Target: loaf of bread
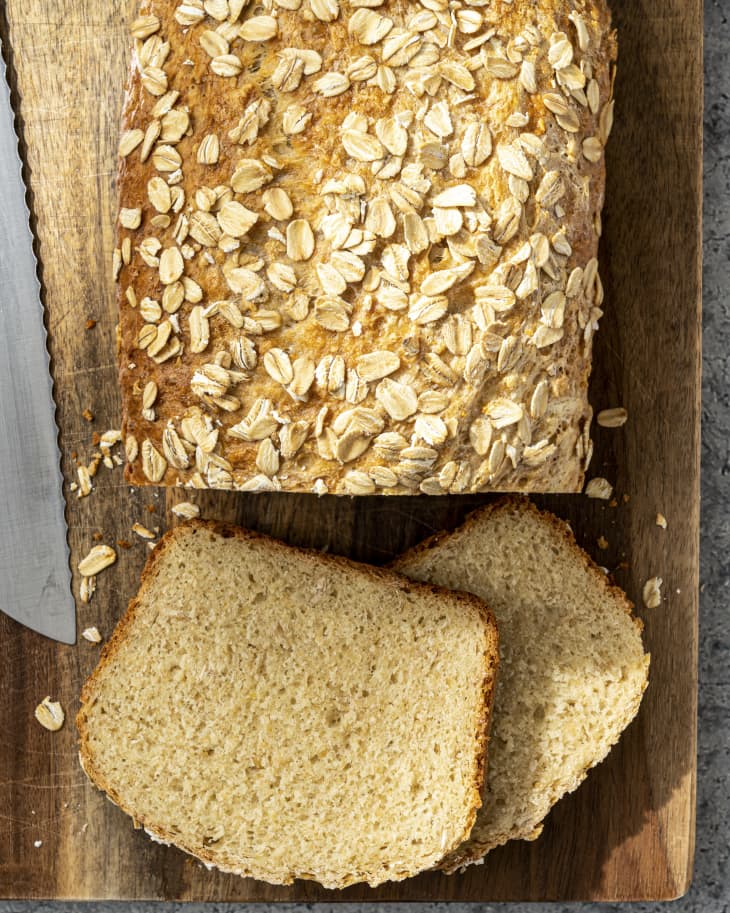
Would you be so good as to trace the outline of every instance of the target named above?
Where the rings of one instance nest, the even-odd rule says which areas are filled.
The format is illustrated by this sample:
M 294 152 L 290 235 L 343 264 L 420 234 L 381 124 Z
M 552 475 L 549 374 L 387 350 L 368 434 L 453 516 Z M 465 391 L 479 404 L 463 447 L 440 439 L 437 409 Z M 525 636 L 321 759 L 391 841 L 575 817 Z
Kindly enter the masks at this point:
M 78 720 L 81 762 L 89 777 L 156 839 L 173 844 L 223 870 L 276 883 L 313 878 L 328 887 L 402 879 L 432 866 L 469 835 L 480 800 L 488 725 L 498 653 L 494 618 L 477 598 L 415 583 L 393 573 L 294 549 L 239 529 L 197 522 L 169 532 L 151 555 L 141 587 L 84 688 Z
M 452 493 L 489 490 L 577 491 L 591 452 L 587 389 L 592 343 L 603 299 L 596 258 L 604 190 L 604 149 L 613 119 L 612 83 L 616 41 L 602 0 L 264 0 L 146 0 L 132 28 L 134 47 L 120 146 L 118 242 L 114 257 L 120 304 L 120 374 L 130 483 L 357 494 Z
M 536 839 L 552 805 L 582 782 L 590 768 L 602 760 L 637 713 L 647 682 L 649 659 L 642 646 L 641 623 L 633 616 L 631 603 L 577 545 L 567 525 L 524 500 L 508 499 L 475 513 L 456 533 L 436 536 L 399 559 L 394 567 L 414 579 L 470 591 L 488 602 L 495 612 L 500 632 L 500 674 L 496 690 L 489 758 L 489 773 L 480 810 L 470 838 L 448 856 L 442 866 L 449 872 L 482 859 L 488 851 L 512 839 Z

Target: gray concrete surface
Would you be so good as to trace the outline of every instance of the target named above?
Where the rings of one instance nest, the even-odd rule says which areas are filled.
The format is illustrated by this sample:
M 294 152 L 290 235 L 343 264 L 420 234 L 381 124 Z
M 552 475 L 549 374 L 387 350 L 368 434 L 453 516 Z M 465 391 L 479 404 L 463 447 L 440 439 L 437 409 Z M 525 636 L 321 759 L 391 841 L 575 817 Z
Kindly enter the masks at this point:
M 699 767 L 697 825 L 697 849 L 694 884 L 686 897 L 672 904 L 558 904 L 524 905 L 532 913 L 561 913 L 574 910 L 589 913 L 616 913 L 630 909 L 634 913 L 656 913 L 669 905 L 677 913 L 728 913 L 730 909 L 730 662 L 730 520 L 727 509 L 730 492 L 730 0 L 705 0 L 706 63 L 705 173 L 703 445 L 702 518 Z M 0 902 L 0 913 L 145 913 L 242 913 L 243 905 L 215 904 L 81 904 Z M 319 905 L 254 905 L 259 913 L 355 913 L 379 913 L 380 904 L 323 904 Z M 465 913 L 478 908 L 479 913 L 493 913 L 500 905 L 395 904 L 381 907 L 389 913 L 417 913 L 422 906 L 432 913 Z M 523 905 L 510 905 L 513 912 L 519 913 Z

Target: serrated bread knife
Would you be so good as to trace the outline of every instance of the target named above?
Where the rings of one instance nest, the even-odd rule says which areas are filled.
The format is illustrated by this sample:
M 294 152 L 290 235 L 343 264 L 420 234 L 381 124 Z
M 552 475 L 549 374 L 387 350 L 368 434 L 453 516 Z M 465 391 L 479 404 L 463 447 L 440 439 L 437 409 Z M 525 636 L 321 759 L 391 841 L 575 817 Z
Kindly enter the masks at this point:
M 0 44 L 0 610 L 38 633 L 65 643 L 75 643 L 75 608 L 72 594 L 55 411 L 38 277 L 8 84 Z

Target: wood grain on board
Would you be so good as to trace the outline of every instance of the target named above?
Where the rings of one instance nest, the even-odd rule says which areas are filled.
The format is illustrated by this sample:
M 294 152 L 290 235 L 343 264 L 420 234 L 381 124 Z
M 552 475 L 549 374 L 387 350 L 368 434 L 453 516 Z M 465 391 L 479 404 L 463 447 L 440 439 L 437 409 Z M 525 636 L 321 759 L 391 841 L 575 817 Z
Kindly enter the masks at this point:
M 664 578 L 662 607 L 641 611 L 652 656 L 651 682 L 638 718 L 615 750 L 578 791 L 557 805 L 536 843 L 514 843 L 491 853 L 486 864 L 458 876 L 432 874 L 373 890 L 359 886 L 332 893 L 308 883 L 279 888 L 208 871 L 179 852 L 153 843 L 86 781 L 77 764 L 73 718 L 81 682 L 94 665 L 99 649 L 82 640 L 73 648 L 50 643 L 0 615 L 0 898 L 97 898 L 242 901 L 285 900 L 620 900 L 676 897 L 687 889 L 692 869 L 695 791 L 699 474 L 699 330 L 702 11 L 699 0 L 614 0 L 620 47 L 616 124 L 608 152 L 608 183 L 601 257 L 607 312 L 597 339 L 592 394 L 595 409 L 624 404 L 631 418 L 624 430 L 595 429 L 596 453 L 591 471 L 616 483 L 617 507 L 578 496 L 538 499 L 572 523 L 580 540 L 640 605 L 642 583 L 653 574 Z M 120 426 L 114 359 L 115 312 L 110 271 L 118 120 L 127 61 L 127 27 L 135 5 L 127 0 L 5 0 L 2 26 L 22 135 L 43 281 L 66 480 L 75 475 L 75 458 L 90 458 L 93 433 Z M 207 493 L 199 498 L 205 516 L 234 520 L 294 542 L 381 563 L 436 529 L 454 525 L 482 498 L 319 500 L 312 496 Z M 111 545 L 122 539 L 117 565 L 101 574 L 93 601 L 78 605 L 79 630 L 94 623 L 107 637 L 134 592 L 147 547 L 130 532 L 133 521 L 165 529 L 178 493 L 127 489 L 120 469 L 100 468 L 91 497 L 80 499 L 66 491 L 73 568 L 99 536 Z M 48 733 L 33 721 L 33 708 L 47 693 L 65 705 L 68 722 L 59 733 Z M 657 510 L 669 519 L 666 532 L 654 525 Z M 598 536 L 606 536 L 608 549 L 598 550 Z

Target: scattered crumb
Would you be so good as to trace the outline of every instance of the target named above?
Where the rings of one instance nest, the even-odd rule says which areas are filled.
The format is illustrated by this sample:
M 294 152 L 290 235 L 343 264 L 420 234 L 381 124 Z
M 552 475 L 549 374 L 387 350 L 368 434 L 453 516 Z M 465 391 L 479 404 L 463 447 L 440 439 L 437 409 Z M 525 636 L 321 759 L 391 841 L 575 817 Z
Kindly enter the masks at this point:
M 155 505 L 149 504 L 147 504 L 145 509 L 150 513 L 154 513 L 157 509 Z
M 667 521 L 665 517 L 662 513 L 657 513 L 655 521 L 657 526 L 661 527 L 663 529 L 667 529 Z
M 659 607 L 661 603 L 661 592 L 662 578 L 658 577 L 652 577 L 645 582 L 642 595 L 644 603 L 646 607 L 651 609 Z
M 630 502 L 631 495 L 627 494 L 623 494 L 622 497 L 623 503 L 626 504 Z
M 190 502 L 180 502 L 172 508 L 172 513 L 179 517 L 187 519 L 192 519 L 198 517 L 200 513 L 200 507 Z
M 156 534 L 147 528 L 143 525 L 137 522 L 135 522 L 132 527 L 132 531 L 141 538 L 149 540 L 154 539 Z
M 102 533 L 97 531 L 92 534 L 92 539 L 97 542 L 101 541 L 103 539 L 103 535 Z
M 43 841 L 41 840 L 35 840 L 33 845 L 34 845 L 35 848 L 39 848 L 42 847 L 43 843 Z
M 60 703 L 51 701 L 50 696 L 46 696 L 40 704 L 35 708 L 34 715 L 37 721 L 45 728 L 50 731 L 58 731 L 63 725 L 66 716 Z
M 618 501 L 614 498 L 612 498 L 609 502 L 608 506 L 612 508 L 616 508 L 618 505 Z
M 101 448 L 92 453 L 89 463 L 85 465 L 83 460 L 79 458 L 78 452 L 74 450 L 71 455 L 77 467 L 78 483 L 71 483 L 71 490 L 76 491 L 79 498 L 88 496 L 93 490 L 90 480 L 94 478 L 102 462 L 109 469 L 113 469 L 117 466 L 123 465 L 121 458 L 111 452 L 113 447 L 121 441 L 121 431 L 113 428 L 102 433 L 93 430 L 91 440 L 92 446 Z M 94 420 L 94 416 L 90 409 L 86 409 L 82 414 L 85 419 L 90 422 Z
M 585 493 L 589 498 L 608 500 L 610 499 L 613 491 L 613 487 L 609 481 L 601 477 L 595 477 L 588 482 L 585 488 Z
M 92 626 L 87 628 L 82 631 L 82 637 L 86 640 L 91 643 L 96 644 L 100 643 L 102 639 L 100 632 L 96 626 Z
M 597 541 L 598 547 L 602 550 L 606 550 L 609 546 L 608 542 L 604 536 L 600 536 Z
M 90 318 L 86 320 L 85 326 L 86 330 L 90 330 L 94 328 L 97 324 L 96 320 L 92 318 Z
M 92 457 L 92 459 L 87 468 L 89 473 L 90 477 L 95 477 L 100 463 L 102 458 L 101 453 L 95 452 Z
M 90 422 L 94 421 L 94 414 L 87 408 L 82 412 L 82 416 L 86 422 Z
M 116 544 L 121 548 L 126 550 L 132 548 L 132 543 L 125 539 L 117 539 Z
M 597 422 L 599 426 L 610 428 L 617 428 L 622 426 L 628 421 L 628 413 L 626 409 L 621 407 L 616 407 L 600 411 L 597 416 Z

